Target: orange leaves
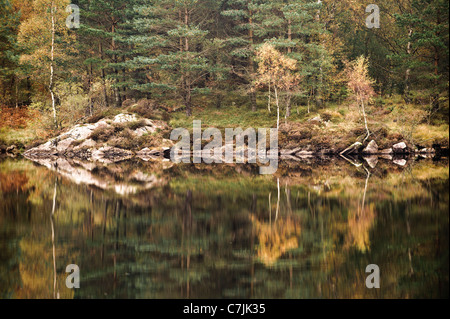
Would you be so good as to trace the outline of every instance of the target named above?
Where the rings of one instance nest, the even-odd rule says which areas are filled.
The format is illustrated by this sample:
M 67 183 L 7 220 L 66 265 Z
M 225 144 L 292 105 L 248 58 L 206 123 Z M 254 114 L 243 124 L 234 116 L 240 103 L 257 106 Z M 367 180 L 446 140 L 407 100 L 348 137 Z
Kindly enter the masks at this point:
M 347 84 L 350 90 L 361 99 L 366 100 L 370 99 L 375 93 L 372 86 L 376 82 L 371 79 L 368 73 L 368 59 L 363 56 L 359 56 L 356 60 L 346 64 L 346 70 L 345 70 L 348 80 Z
M 272 85 L 281 90 L 290 90 L 293 86 L 298 84 L 300 77 L 296 72 L 297 70 L 297 61 L 287 57 L 274 48 L 271 44 L 265 43 L 256 51 L 256 59 L 258 63 L 258 78 L 255 83 L 257 86 Z
M 21 108 L 2 108 L 0 111 L 0 127 L 9 127 L 14 129 L 26 127 L 26 122 L 29 117 L 29 113 L 27 109 Z

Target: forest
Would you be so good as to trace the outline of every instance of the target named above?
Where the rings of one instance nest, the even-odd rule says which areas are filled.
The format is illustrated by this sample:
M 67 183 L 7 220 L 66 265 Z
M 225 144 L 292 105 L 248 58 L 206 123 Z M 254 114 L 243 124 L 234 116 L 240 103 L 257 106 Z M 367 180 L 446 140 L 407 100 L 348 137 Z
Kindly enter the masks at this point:
M 326 1 L 304 0 L 84 0 L 70 2 L 66 0 L 0 0 L 0 62 L 0 145 L 14 144 L 20 149 L 53 136 L 74 124 L 133 109 L 148 117 L 166 121 L 171 125 L 191 127 L 192 116 L 211 120 L 206 124 L 220 127 L 241 125 L 270 126 L 292 123 L 301 123 L 318 116 L 335 125 L 343 137 L 352 128 L 358 127 L 359 133 L 352 134 L 365 141 L 370 136 L 387 136 L 391 133 L 416 145 L 440 144 L 448 146 L 448 0 L 382 0 L 376 2 L 376 10 L 370 10 L 373 1 L 359 0 Z
M 0 0 L 0 298 L 137 298 L 213 298 L 335 299 L 340 298 L 449 298 L 448 230 L 449 184 L 449 0 L 72 0 Z M 176 140 L 171 138 L 176 131 L 189 142 L 182 163 L 171 157 Z M 68 264 L 81 268 L 80 289 L 67 286 Z M 276 169 L 267 174 L 261 156 L 268 138 Z M 368 286 L 368 265 L 380 267 L 378 286 Z M 237 161 L 239 153 L 249 157 L 258 148 L 258 161 Z M 203 155 L 212 142 L 218 142 L 211 157 Z M 241 132 L 257 132 L 257 142 Z M 172 302 L 163 311 L 182 309 Z

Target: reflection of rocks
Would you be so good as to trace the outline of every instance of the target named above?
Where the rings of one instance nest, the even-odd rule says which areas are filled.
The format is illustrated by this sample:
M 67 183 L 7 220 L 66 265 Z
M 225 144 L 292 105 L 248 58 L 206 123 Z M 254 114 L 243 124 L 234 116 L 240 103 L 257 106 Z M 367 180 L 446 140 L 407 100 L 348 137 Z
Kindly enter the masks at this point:
M 47 158 L 32 159 L 37 163 L 57 172 L 68 179 L 77 184 L 85 184 L 94 186 L 104 190 L 111 190 L 118 194 L 123 195 L 133 194 L 139 191 L 163 185 L 166 183 L 166 180 L 159 178 L 155 175 L 146 173 L 139 171 L 135 171 L 131 174 L 123 174 L 125 178 L 119 181 L 115 178 L 114 169 L 119 168 L 119 172 L 123 170 L 119 167 L 111 166 L 112 167 L 105 166 L 101 167 L 102 172 L 98 172 L 99 167 L 93 163 L 85 162 L 77 160 L 73 161 L 69 159 L 57 157 Z
M 389 154 L 384 154 L 380 155 L 380 157 L 381 158 L 391 161 L 393 158 L 393 156 Z
M 374 155 L 370 155 L 372 156 L 365 156 L 364 159 L 368 164 L 371 168 L 375 168 L 378 162 L 378 156 Z
M 133 156 L 133 152 L 126 150 L 123 149 L 106 146 L 107 147 L 102 147 L 96 150 L 92 153 L 92 160 L 104 163 L 109 163 L 116 162 L 132 158 Z
M 384 149 L 380 151 L 380 154 L 387 155 L 389 155 L 393 153 L 393 149 L 391 148 L 387 148 L 389 149 Z
M 406 159 L 401 159 L 403 158 L 399 159 L 395 158 L 393 159 L 393 163 L 398 165 L 401 166 L 405 166 L 407 163 Z

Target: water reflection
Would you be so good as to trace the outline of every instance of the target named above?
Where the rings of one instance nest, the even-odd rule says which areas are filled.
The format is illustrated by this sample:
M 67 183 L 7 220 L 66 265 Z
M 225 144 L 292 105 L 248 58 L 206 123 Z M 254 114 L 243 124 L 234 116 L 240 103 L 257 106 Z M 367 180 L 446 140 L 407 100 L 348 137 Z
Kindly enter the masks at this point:
M 367 161 L 353 165 L 340 158 L 314 164 L 283 161 L 276 176 L 259 176 L 257 167 L 246 165 L 224 165 L 218 166 L 186 164 L 171 166 L 161 162 L 132 161 L 97 167 L 79 163 L 56 161 L 47 166 L 52 170 L 25 160 L 4 159 L 0 163 L 0 297 L 5 298 L 252 298 L 387 298 L 448 297 L 448 161 L 414 160 L 403 167 L 380 160 L 373 169 Z M 380 289 L 366 289 L 364 268 L 371 263 L 378 264 L 382 273 Z M 65 266 L 73 263 L 80 267 L 81 288 L 73 290 L 65 287 Z

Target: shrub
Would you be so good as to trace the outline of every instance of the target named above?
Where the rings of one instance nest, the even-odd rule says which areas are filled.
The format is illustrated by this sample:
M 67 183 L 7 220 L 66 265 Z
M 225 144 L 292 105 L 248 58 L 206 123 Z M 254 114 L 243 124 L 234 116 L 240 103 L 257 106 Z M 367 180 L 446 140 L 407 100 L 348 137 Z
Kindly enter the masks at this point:
M 110 126 L 102 125 L 100 125 L 91 133 L 90 138 L 97 142 L 99 141 L 106 142 L 114 133 L 115 132 L 114 127 Z
M 138 129 L 138 128 L 146 126 L 146 121 L 143 119 L 141 119 L 136 121 L 130 122 L 127 125 L 127 126 L 129 129 L 134 130 Z
M 105 115 L 102 111 L 102 113 L 95 114 L 90 117 L 87 119 L 87 123 L 95 123 L 99 121 L 100 120 L 105 117 Z
M 113 123 L 112 126 L 114 133 L 118 133 L 123 131 L 127 126 L 127 123 Z
M 138 140 L 135 135 L 129 128 L 126 128 L 123 130 L 117 135 L 110 139 L 109 144 L 111 146 L 129 150 L 137 150 L 140 146 L 139 138 Z
M 125 108 L 126 108 L 136 103 L 134 99 L 127 99 L 122 102 L 122 107 Z

